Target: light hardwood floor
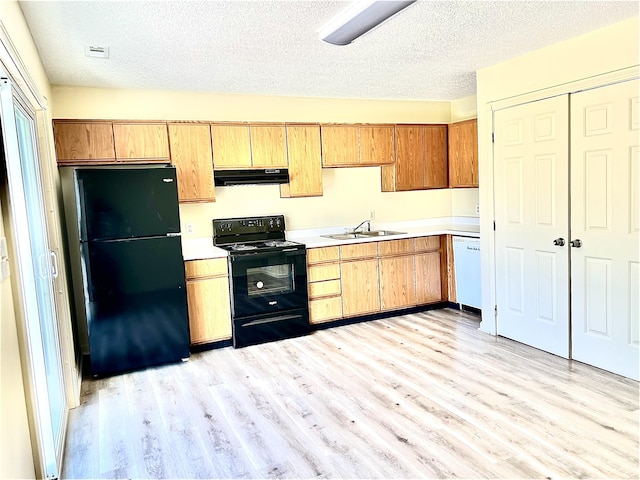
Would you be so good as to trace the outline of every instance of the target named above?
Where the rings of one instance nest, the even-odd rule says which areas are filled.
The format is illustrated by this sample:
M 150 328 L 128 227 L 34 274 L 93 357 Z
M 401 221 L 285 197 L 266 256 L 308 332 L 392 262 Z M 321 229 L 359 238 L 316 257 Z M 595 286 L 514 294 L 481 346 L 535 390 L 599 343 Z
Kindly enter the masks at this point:
M 638 383 L 576 362 L 568 361 L 506 339 L 493 337 L 477 330 L 479 324 L 476 316 L 447 309 L 403 316 L 318 331 L 309 336 L 235 350 L 230 347 L 192 355 L 191 361 L 103 379 L 83 381 L 81 406 L 71 411 L 62 476 L 68 478 L 511 478 L 638 478 Z

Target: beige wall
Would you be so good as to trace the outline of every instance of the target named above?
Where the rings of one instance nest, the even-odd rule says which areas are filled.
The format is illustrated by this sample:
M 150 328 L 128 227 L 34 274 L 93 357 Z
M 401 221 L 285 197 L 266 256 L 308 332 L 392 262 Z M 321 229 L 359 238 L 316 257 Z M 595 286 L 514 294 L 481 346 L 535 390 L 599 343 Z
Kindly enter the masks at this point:
M 525 94 L 527 101 L 544 98 L 552 94 L 569 93 L 581 88 L 587 83 L 591 86 L 609 81 L 614 77 L 619 78 L 634 70 L 637 76 L 637 67 L 640 62 L 638 16 L 625 21 L 588 33 L 477 72 L 477 93 L 479 140 L 479 164 L 481 219 L 482 282 L 483 330 L 495 333 L 495 322 L 493 312 L 495 300 L 493 213 L 493 152 L 491 140 L 492 124 L 492 108 L 500 100 L 502 108 L 509 103 L 516 104 L 524 100 Z
M 432 102 L 305 98 L 229 95 L 220 95 L 191 92 L 54 87 L 54 118 L 140 119 L 238 121 L 284 121 L 398 123 L 449 123 L 451 116 L 451 102 Z M 181 206 L 182 231 L 187 237 L 185 223 L 194 224 L 194 237 L 212 236 L 211 219 L 247 215 L 282 214 L 286 216 L 289 229 L 355 225 L 369 217 L 371 210 L 375 212 L 374 224 L 452 215 L 452 194 L 450 190 L 392 193 L 381 193 L 380 167 L 323 169 L 324 193 L 322 197 L 291 199 L 280 199 L 278 186 L 225 187 L 216 189 L 216 203 Z M 460 104 L 466 109 L 471 102 L 467 101 Z
M 0 284 L 0 453 L 0 479 L 35 478 L 37 458 L 34 458 L 28 419 L 28 410 L 25 391 L 26 367 L 25 349 L 20 347 L 20 321 L 14 299 L 20 292 L 12 290 L 10 278 Z M 51 96 L 50 85 L 18 3 L 14 1 L 4 0 L 0 2 L 0 21 L 10 41 L 18 52 L 18 58 L 10 58 L 3 53 L 0 58 L 5 68 L 13 75 L 19 65 L 37 88 L 39 95 L 47 101 Z M 1 236 L 11 237 L 12 233 L 9 223 L 7 209 L 9 199 L 7 190 L 6 177 L 2 173 L 0 184 L 0 224 Z M 18 82 L 18 86 L 26 91 L 25 83 Z M 15 259 L 12 259 L 11 267 L 15 269 Z M 44 155 L 45 159 L 51 160 L 51 155 Z M 51 135 L 45 131 L 40 135 Z

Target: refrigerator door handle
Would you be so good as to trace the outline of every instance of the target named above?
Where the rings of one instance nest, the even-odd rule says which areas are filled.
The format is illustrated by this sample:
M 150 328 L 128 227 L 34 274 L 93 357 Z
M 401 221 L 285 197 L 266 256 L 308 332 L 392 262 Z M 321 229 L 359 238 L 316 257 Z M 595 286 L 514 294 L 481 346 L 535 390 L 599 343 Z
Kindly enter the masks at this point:
M 52 270 L 52 274 L 51 274 L 53 279 L 57 279 L 59 275 L 59 269 L 57 257 L 56 253 L 54 251 L 50 251 L 50 258 L 52 262 L 51 264 Z

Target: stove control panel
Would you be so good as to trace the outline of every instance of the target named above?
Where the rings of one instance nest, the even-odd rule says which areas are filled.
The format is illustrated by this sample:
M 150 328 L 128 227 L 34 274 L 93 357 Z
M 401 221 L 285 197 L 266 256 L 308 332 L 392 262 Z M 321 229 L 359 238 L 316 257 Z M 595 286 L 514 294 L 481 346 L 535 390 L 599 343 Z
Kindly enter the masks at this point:
M 214 244 L 226 243 L 233 238 L 235 242 L 242 241 L 254 241 L 272 239 L 284 239 L 285 225 L 285 220 L 283 215 L 278 215 L 274 216 L 248 217 L 243 218 L 213 219 L 213 230 Z

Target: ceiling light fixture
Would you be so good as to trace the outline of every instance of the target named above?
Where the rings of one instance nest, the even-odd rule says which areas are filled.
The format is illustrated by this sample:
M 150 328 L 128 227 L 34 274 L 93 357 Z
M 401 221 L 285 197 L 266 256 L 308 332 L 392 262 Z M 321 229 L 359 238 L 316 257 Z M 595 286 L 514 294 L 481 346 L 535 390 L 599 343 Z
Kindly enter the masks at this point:
M 407 1 L 385 0 L 360 0 L 332 19 L 319 30 L 320 39 L 330 44 L 343 46 L 349 44 L 355 39 L 368 32 L 384 22 L 394 15 L 415 2 L 417 0 Z

